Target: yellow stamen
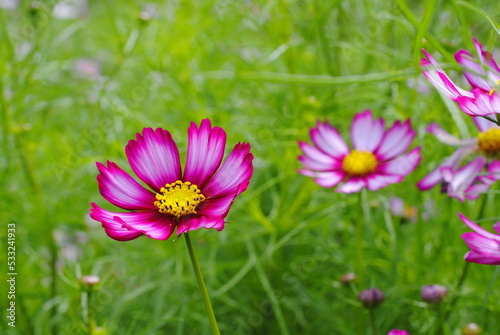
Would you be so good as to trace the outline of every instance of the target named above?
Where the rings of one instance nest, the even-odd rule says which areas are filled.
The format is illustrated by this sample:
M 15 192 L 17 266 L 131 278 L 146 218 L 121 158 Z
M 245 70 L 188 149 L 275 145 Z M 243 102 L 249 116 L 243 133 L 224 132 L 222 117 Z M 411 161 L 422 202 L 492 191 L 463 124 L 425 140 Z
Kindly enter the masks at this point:
M 483 153 L 489 156 L 496 156 L 500 155 L 500 128 L 491 128 L 486 131 L 479 134 L 477 138 L 478 140 L 478 146 Z
M 353 176 L 360 176 L 365 175 L 375 170 L 377 166 L 377 162 L 376 158 L 374 154 L 370 152 L 364 151 L 353 150 L 347 155 L 345 157 L 342 164 L 343 169 L 348 175 Z
M 489 91 L 489 95 L 491 96 L 496 90 L 497 89 L 492 89 Z
M 196 214 L 196 208 L 198 204 L 205 200 L 204 196 L 200 191 L 197 186 L 188 182 L 183 182 L 178 179 L 175 183 L 167 184 L 161 189 L 161 193 L 156 194 L 156 200 L 153 205 L 157 206 L 160 213 L 169 214 L 173 215 L 178 218 L 184 215 L 192 214 Z

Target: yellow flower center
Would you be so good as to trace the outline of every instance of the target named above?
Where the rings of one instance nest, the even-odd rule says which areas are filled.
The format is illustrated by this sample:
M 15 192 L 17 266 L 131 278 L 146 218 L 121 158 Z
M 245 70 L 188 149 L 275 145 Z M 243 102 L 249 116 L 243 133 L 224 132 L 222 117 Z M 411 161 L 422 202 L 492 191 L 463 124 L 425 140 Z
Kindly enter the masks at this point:
M 197 186 L 188 182 L 183 182 L 178 179 L 175 183 L 167 184 L 160 189 L 161 193 L 156 194 L 156 200 L 153 204 L 158 207 L 160 213 L 169 214 L 173 215 L 178 218 L 184 215 L 192 214 L 196 214 L 196 208 L 198 204 L 205 200 L 204 196 L 200 191 Z
M 347 155 L 345 157 L 342 164 L 343 169 L 348 175 L 353 176 L 360 176 L 365 175 L 375 170 L 377 166 L 377 162 L 376 158 L 374 154 L 370 152 L 364 151 L 353 150 Z
M 482 152 L 487 155 L 491 156 L 500 155 L 500 128 L 491 128 L 486 131 L 479 134 L 477 138 L 478 140 L 478 145 Z

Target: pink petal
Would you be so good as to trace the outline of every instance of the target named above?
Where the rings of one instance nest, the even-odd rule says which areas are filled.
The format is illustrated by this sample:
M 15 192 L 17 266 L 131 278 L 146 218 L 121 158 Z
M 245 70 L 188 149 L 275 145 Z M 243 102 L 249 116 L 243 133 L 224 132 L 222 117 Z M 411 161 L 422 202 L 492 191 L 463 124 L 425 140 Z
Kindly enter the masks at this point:
M 404 177 L 413 171 L 417 167 L 421 160 L 421 147 L 416 147 L 406 154 L 401 156 L 382 164 L 377 167 L 376 171 L 385 174 L 389 174 L 396 175 Z
M 125 149 L 129 162 L 136 175 L 156 192 L 160 192 L 160 190 L 165 184 L 172 183 L 181 179 L 181 170 L 178 149 L 169 132 L 160 128 L 154 130 L 151 128 L 145 128 L 142 135 L 137 133 L 136 140 L 130 140 Z
M 497 125 L 490 121 L 482 117 L 472 117 L 473 121 L 477 127 L 480 132 L 484 132 L 491 128 L 500 128 Z M 494 114 L 487 115 L 495 120 L 496 115 Z
M 108 212 L 102 209 L 94 203 L 91 203 L 92 207 L 90 211 L 90 217 L 95 220 L 101 223 L 107 235 L 112 238 L 119 241 L 128 241 L 136 238 L 144 234 L 142 232 L 131 229 L 124 228 L 122 224 L 114 221 L 112 216 L 107 214 L 111 212 Z
M 371 191 L 375 191 L 379 189 L 383 188 L 391 184 L 402 182 L 403 178 L 402 176 L 394 175 L 386 175 L 374 174 L 370 174 L 365 177 L 367 185 L 367 188 Z
M 223 230 L 225 223 L 223 218 L 217 217 L 211 217 L 192 215 L 194 216 L 187 216 L 181 217 L 179 222 L 177 231 L 177 235 L 190 231 L 199 229 L 200 228 L 204 228 L 209 229 L 214 228 L 219 231 Z
M 494 234 L 487 231 L 485 229 L 478 225 L 474 222 L 466 217 L 462 214 L 461 213 L 457 213 L 459 217 L 467 226 L 473 230 L 478 234 L 486 238 L 500 242 L 500 235 Z
M 353 145 L 357 150 L 363 151 L 367 151 L 372 152 L 379 144 L 384 134 L 385 125 L 383 119 L 374 120 L 372 113 L 369 109 L 364 112 L 356 114 L 352 123 L 350 132 Z
M 450 98 L 454 100 L 461 96 L 465 96 L 472 97 L 471 93 L 462 89 L 455 84 L 451 80 L 444 72 L 439 65 L 433 58 L 433 57 L 423 49 L 421 50 L 427 58 L 421 59 L 421 65 L 423 69 L 423 73 L 431 83 L 439 90 L 443 93 Z
M 500 256 L 498 255 L 484 254 L 478 253 L 474 251 L 470 251 L 468 252 L 467 252 L 464 258 L 467 262 L 471 262 L 480 264 L 491 265 L 500 265 Z
M 305 155 L 299 156 L 299 160 L 303 163 L 304 166 L 310 169 L 320 171 L 330 171 L 334 169 L 339 169 L 342 165 L 342 159 L 337 158 L 329 155 L 325 153 L 308 143 L 299 141 L 299 146 Z
M 423 178 L 416 184 L 419 189 L 423 191 L 428 190 L 432 188 L 443 181 L 443 179 L 441 173 L 441 166 L 438 166 L 437 168 L 432 171 Z
M 336 189 L 336 192 L 343 193 L 354 193 L 358 192 L 364 187 L 366 187 L 366 183 L 364 179 L 360 177 L 352 177 L 348 179 L 343 183 L 343 184 Z
M 493 229 L 499 234 L 500 234 L 500 222 L 498 222 L 493 225 Z
M 464 195 L 464 191 L 472 184 L 474 180 L 483 169 L 486 161 L 483 157 L 477 157 L 464 166 L 459 169 L 455 171 L 453 177 L 449 183 L 448 194 L 449 196 L 456 197 L 459 199 L 463 199 Z
M 250 145 L 247 143 L 237 143 L 225 161 L 215 175 L 208 182 L 205 187 L 201 189 L 203 195 L 208 198 L 211 197 L 217 197 L 229 194 L 236 193 L 237 196 L 246 189 L 253 172 L 252 162 L 254 157 L 250 152 Z
M 486 79 L 486 74 L 484 70 L 483 65 L 474 60 L 474 58 L 469 52 L 464 50 L 460 50 L 455 54 L 455 58 L 458 63 L 464 68 L 463 73 L 466 78 L 473 87 L 481 88 L 486 91 L 490 91 L 492 89 L 490 81 Z
M 223 157 L 226 141 L 226 133 L 222 128 L 218 127 L 212 128 L 211 123 L 209 119 L 203 119 L 198 130 L 196 123 L 192 122 L 188 130 L 188 147 L 186 163 L 184 174 L 184 181 L 188 181 L 202 188 L 205 184 L 213 175 L 220 165 Z
M 303 169 L 298 172 L 306 176 L 313 177 L 315 182 L 320 186 L 328 188 L 333 187 L 339 184 L 346 176 L 345 172 L 339 171 L 317 172 Z
M 205 200 L 201 203 L 197 207 L 196 211 L 199 216 L 216 217 L 224 218 L 226 217 L 233 202 L 237 195 L 236 193 L 231 193 L 224 196 L 219 197 L 215 198 L 210 198 Z
M 319 122 L 317 124 L 317 128 L 313 128 L 310 130 L 310 134 L 312 141 L 315 145 L 318 148 L 325 153 L 336 158 L 340 158 L 344 156 L 349 153 L 349 149 L 347 145 L 343 139 L 340 135 L 338 131 L 327 122 L 323 123 Z
M 437 139 L 443 143 L 450 145 L 456 146 L 473 145 L 477 143 L 477 138 L 472 138 L 463 140 L 456 137 L 450 134 L 441 128 L 440 128 L 438 124 L 433 122 L 428 126 L 426 130 L 434 135 Z
M 134 238 L 144 234 L 153 239 L 165 240 L 169 238 L 175 228 L 176 222 L 173 216 L 160 214 L 157 210 L 151 210 L 135 212 L 122 213 L 118 213 L 107 211 L 92 203 L 91 217 L 95 220 L 100 221 L 109 236 L 116 239 L 115 234 L 121 236 L 125 229 L 136 234 Z
M 127 210 L 142 210 L 155 208 L 154 203 L 156 200 L 155 195 L 151 192 L 143 187 L 127 173 L 116 165 L 115 163 L 108 161 L 107 163 L 108 167 L 100 163 L 97 163 L 97 167 L 100 173 L 97 177 L 100 193 L 105 199 L 114 205 Z
M 500 113 L 500 99 L 499 95 L 495 92 L 491 95 L 487 92 L 483 91 L 479 89 L 472 89 L 473 97 L 466 97 L 462 96 L 457 98 L 456 101 L 460 109 L 465 113 L 472 116 L 485 116 L 496 113 Z
M 401 154 L 406 151 L 412 142 L 417 132 L 411 129 L 410 119 L 408 120 L 404 123 L 399 122 L 401 121 L 396 121 L 393 125 L 384 135 L 379 147 L 375 150 L 375 154 L 379 159 L 384 161 L 389 160 Z

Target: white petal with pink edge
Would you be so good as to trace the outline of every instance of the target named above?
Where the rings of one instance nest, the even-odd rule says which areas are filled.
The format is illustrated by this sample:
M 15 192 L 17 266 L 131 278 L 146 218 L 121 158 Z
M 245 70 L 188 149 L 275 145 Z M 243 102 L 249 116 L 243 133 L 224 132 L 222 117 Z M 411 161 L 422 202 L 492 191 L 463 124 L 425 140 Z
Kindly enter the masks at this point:
M 374 173 L 366 176 L 365 175 L 365 179 L 367 184 L 367 188 L 371 191 L 375 191 L 383 188 L 391 184 L 398 183 L 402 181 L 404 177 L 397 175 L 386 175 L 376 174 Z
M 375 154 L 379 160 L 385 161 L 396 157 L 406 151 L 411 144 L 417 132 L 411 129 L 411 125 L 409 120 L 405 121 L 407 122 L 401 123 L 400 121 L 396 121 L 390 129 L 385 133 L 379 146 L 375 151 Z
M 376 171 L 385 174 L 389 174 L 401 176 L 405 176 L 412 172 L 418 165 L 421 160 L 421 147 L 416 147 L 407 153 L 394 159 L 382 164 L 377 167 Z
M 358 192 L 364 187 L 366 187 L 366 183 L 364 179 L 361 177 L 352 177 L 348 179 L 334 191 L 341 193 L 354 193 Z
M 339 158 L 349 153 L 349 149 L 346 143 L 337 130 L 333 127 L 327 122 L 323 123 L 319 122 L 317 124 L 317 128 L 312 128 L 310 131 L 310 135 L 313 142 L 321 151 L 325 153 L 334 157 Z
M 383 119 L 374 120 L 372 112 L 369 109 L 364 112 L 356 114 L 351 125 L 350 134 L 351 134 L 351 138 L 354 148 L 360 151 L 367 151 L 372 152 L 376 148 L 377 148 L 384 134 L 385 126 Z

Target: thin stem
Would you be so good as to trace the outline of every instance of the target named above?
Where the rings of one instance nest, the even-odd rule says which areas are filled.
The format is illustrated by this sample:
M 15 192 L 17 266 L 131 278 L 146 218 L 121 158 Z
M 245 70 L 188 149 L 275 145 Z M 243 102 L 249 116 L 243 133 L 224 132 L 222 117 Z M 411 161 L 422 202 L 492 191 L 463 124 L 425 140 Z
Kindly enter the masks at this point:
M 187 246 L 194 271 L 196 276 L 199 288 L 202 295 L 206 310 L 210 323 L 212 334 L 216 335 L 220 335 L 220 333 L 215 316 L 210 300 L 206 286 L 204 282 L 200 267 L 199 266 L 188 232 L 184 233 Z
M 494 283 L 496 279 L 500 274 L 500 266 L 497 266 L 494 272 L 491 280 L 488 286 L 488 288 L 483 299 L 483 307 L 481 320 L 482 318 L 483 322 L 482 321 L 483 325 L 485 320 L 486 307 L 487 301 L 492 289 Z
M 360 283 L 363 287 L 364 281 L 364 257 L 363 248 L 364 226 L 364 222 L 363 207 L 362 203 L 363 201 L 362 194 L 360 191 L 358 194 L 358 203 L 359 209 L 357 221 L 355 224 L 356 230 L 356 241 L 357 263 L 357 275 L 360 280 Z
M 92 305 L 92 288 L 90 288 L 87 292 L 87 316 L 88 330 L 88 334 L 91 335 L 94 333 L 93 330 L 93 326 L 94 322 L 93 321 L 92 308 L 91 303 Z
M 376 321 L 374 308 L 370 308 L 369 311 L 371 325 L 372 331 L 372 335 L 376 335 L 377 334 L 376 327 Z

